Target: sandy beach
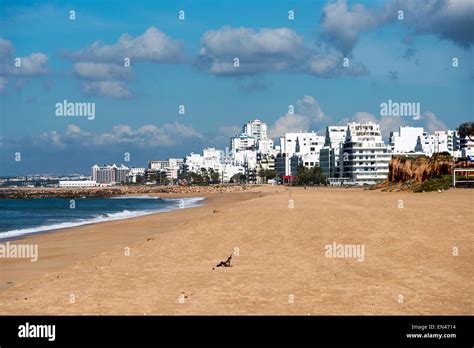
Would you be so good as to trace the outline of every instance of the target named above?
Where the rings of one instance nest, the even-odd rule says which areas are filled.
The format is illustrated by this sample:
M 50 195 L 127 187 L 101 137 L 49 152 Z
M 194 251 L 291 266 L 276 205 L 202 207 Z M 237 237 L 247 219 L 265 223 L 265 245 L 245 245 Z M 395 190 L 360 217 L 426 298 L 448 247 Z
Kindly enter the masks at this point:
M 398 315 L 418 314 L 425 315 L 473 315 L 474 234 L 473 223 L 474 191 L 467 189 L 453 189 L 439 193 L 387 192 L 337 188 L 290 188 L 278 186 L 257 186 L 247 192 L 207 194 L 204 206 L 129 219 L 82 226 L 23 238 L 12 243 L 39 244 L 39 258 L 36 263 L 26 259 L 0 259 L 0 314 L 134 314 L 138 315 L 187 314 L 357 315 L 379 314 Z M 326 257 L 325 247 L 334 243 L 364 246 L 364 260 L 347 257 Z M 232 254 L 232 267 L 212 268 Z

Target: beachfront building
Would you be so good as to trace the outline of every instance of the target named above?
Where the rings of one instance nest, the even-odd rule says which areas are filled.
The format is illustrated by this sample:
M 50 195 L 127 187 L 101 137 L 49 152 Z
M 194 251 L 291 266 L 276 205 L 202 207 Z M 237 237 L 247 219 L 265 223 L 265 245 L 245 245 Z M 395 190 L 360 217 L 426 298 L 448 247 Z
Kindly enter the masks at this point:
M 60 181 L 59 182 L 59 187 L 62 188 L 79 188 L 94 187 L 98 186 L 97 182 L 92 180 L 62 180 Z
M 255 137 L 250 136 L 245 133 L 240 134 L 240 135 L 232 137 L 230 143 L 230 156 L 232 164 L 236 166 L 242 166 L 248 169 L 254 169 L 256 165 L 256 151 L 257 141 Z
M 280 178 L 287 177 L 289 180 L 293 177 L 297 175 L 297 168 L 300 164 L 308 168 L 319 166 L 320 158 L 320 151 L 324 145 L 324 137 L 318 136 L 315 132 L 307 133 L 300 132 L 298 133 L 286 133 L 285 136 L 280 138 L 280 152 L 275 158 L 275 168 Z
M 144 178 L 142 179 L 144 180 L 146 176 L 145 173 L 145 168 L 143 167 L 131 167 L 127 178 L 127 182 L 136 183 L 140 181 L 140 178 Z
M 326 133 L 324 145 L 320 152 L 320 166 L 323 171 L 324 175 L 328 178 L 338 178 L 340 175 L 339 170 L 340 158 L 340 153 L 341 147 L 345 140 L 347 130 L 347 126 L 327 126 L 326 129 Z
M 454 157 L 462 157 L 460 139 L 456 131 L 450 130 L 446 131 L 435 131 L 434 134 L 429 134 L 425 132 L 420 136 L 418 137 L 417 142 L 415 147 L 415 151 L 422 152 L 427 156 L 431 157 L 434 153 L 448 152 Z
M 201 173 L 201 169 L 212 169 L 219 172 L 222 170 L 222 166 L 224 162 L 224 151 L 213 148 L 206 148 L 202 150 L 202 154 L 196 154 L 192 153 L 185 157 L 184 162 L 184 167 L 186 172 Z
M 387 179 L 391 157 L 390 147 L 383 142 L 380 127 L 380 125 L 370 122 L 365 123 L 349 123 L 347 127 L 346 139 L 342 147 L 342 153 L 340 157 L 341 176 L 347 179 L 348 183 L 357 185 L 374 184 Z
M 100 166 L 96 164 L 91 168 L 91 174 L 92 180 L 100 184 L 108 184 L 121 183 L 125 182 L 131 169 L 122 164 L 118 167 L 116 164 L 110 165 L 104 165 Z
M 423 127 L 419 127 L 401 126 L 398 131 L 390 132 L 390 145 L 392 154 L 412 154 L 416 152 L 415 149 L 417 144 L 418 138 L 423 136 L 424 132 Z
M 153 170 L 158 174 L 164 174 L 167 180 L 172 181 L 178 179 L 178 175 L 183 171 L 184 165 L 184 159 L 180 158 L 170 158 L 167 160 L 150 160 L 148 163 L 148 169 Z

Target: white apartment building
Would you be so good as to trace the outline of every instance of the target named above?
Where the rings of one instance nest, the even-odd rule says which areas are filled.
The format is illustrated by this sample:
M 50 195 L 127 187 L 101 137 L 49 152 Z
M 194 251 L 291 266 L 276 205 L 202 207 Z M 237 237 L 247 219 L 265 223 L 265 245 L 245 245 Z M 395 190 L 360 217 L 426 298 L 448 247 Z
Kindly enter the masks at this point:
M 243 127 L 243 133 L 255 138 L 258 141 L 267 139 L 267 124 L 257 119 L 247 122 Z
M 211 168 L 216 171 L 222 170 L 221 169 L 222 165 L 224 162 L 224 151 L 213 148 L 207 148 L 203 149 L 203 165 L 206 169 Z
M 143 167 L 131 167 L 128 176 L 128 180 L 129 182 L 136 183 L 137 181 L 137 177 L 145 177 L 145 168 Z
M 269 139 L 265 139 L 267 140 L 258 140 L 257 145 L 257 153 L 259 153 L 265 155 L 271 155 L 276 156 L 276 155 L 278 152 L 274 149 L 274 145 L 273 140 Z
M 415 149 L 417 144 L 418 138 L 423 136 L 424 132 L 423 127 L 419 127 L 401 126 L 398 131 L 390 132 L 390 145 L 392 154 L 404 154 L 413 153 L 417 151 Z
M 456 131 L 450 130 L 445 131 L 435 131 L 434 134 L 429 134 L 425 132 L 420 136 L 418 137 L 415 150 L 421 152 L 430 157 L 435 153 L 445 152 L 449 152 L 453 157 L 460 157 L 462 156 L 459 136 Z
M 148 163 L 148 169 L 153 170 L 160 172 L 166 172 L 166 178 L 169 180 L 175 180 L 178 178 L 178 174 L 183 170 L 184 162 L 183 158 L 170 158 L 167 160 L 150 160 Z
M 67 180 L 65 181 L 59 181 L 59 187 L 64 188 L 76 188 L 93 187 L 98 186 L 97 182 L 92 180 Z
M 342 177 L 347 178 L 350 182 L 358 185 L 371 184 L 386 180 L 389 172 L 389 163 L 391 159 L 390 147 L 383 142 L 379 124 L 370 122 L 366 123 L 349 123 L 348 125 L 345 142 L 342 147 L 342 152 L 340 155 L 340 162 Z
M 243 166 L 251 169 L 255 168 L 256 164 L 256 138 L 248 135 L 245 133 L 240 134 L 231 138 L 230 147 L 230 154 L 231 160 L 233 165 L 239 166 Z
M 307 133 L 298 132 L 300 133 L 286 133 L 283 142 L 281 138 L 282 153 L 283 152 L 291 156 L 295 154 L 300 155 L 309 154 L 314 155 L 318 158 L 317 162 L 319 162 L 319 153 L 320 149 L 324 146 L 325 137 L 319 136 L 315 132 Z

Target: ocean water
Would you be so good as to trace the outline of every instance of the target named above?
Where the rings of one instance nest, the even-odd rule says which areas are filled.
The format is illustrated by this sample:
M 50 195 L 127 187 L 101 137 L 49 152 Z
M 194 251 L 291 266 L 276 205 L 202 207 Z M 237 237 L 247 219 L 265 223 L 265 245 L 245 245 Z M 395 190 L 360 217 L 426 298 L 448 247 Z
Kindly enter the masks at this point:
M 145 196 L 130 196 L 126 197 L 100 198 L 83 198 L 74 200 L 75 208 L 71 209 L 70 199 L 49 198 L 37 199 L 0 199 L 0 239 L 14 239 L 24 235 L 44 232 L 57 229 L 77 226 L 105 221 L 124 219 L 148 214 L 198 206 L 204 198 L 199 197 L 174 199 Z

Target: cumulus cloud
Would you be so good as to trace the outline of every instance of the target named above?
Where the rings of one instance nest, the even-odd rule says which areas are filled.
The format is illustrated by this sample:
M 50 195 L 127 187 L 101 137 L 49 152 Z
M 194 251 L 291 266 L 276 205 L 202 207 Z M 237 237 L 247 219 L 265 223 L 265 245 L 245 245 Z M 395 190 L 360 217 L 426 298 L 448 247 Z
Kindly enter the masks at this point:
M 130 76 L 130 69 L 120 65 L 116 64 L 95 63 L 89 62 L 81 62 L 74 64 L 73 69 L 74 74 L 80 78 L 88 80 L 119 80 L 128 79 Z
M 343 54 L 347 55 L 351 53 L 356 43 L 361 32 L 365 31 L 378 25 L 379 19 L 369 10 L 359 3 L 348 7 L 346 0 L 340 0 L 336 2 L 327 4 L 323 9 L 320 21 L 322 32 L 326 39 Z
M 364 64 L 358 62 L 352 63 L 348 61 L 349 63 L 347 67 L 343 65 L 343 59 L 345 58 L 341 53 L 337 52 L 330 53 L 326 53 L 313 55 L 310 59 L 309 64 L 309 72 L 315 76 L 324 78 L 328 78 L 340 76 L 360 76 L 368 74 L 368 71 Z
M 474 16 L 474 2 L 466 0 L 436 0 L 428 1 L 394 0 L 389 1 L 382 7 L 376 7 L 368 8 L 361 4 L 348 5 L 346 0 L 338 0 L 325 5 L 320 21 L 320 35 L 327 45 L 334 48 L 345 55 L 350 55 L 358 41 L 361 34 L 372 29 L 398 22 L 407 27 L 409 33 L 405 39 L 405 43 L 411 43 L 416 35 L 434 35 L 451 41 L 464 48 L 468 48 L 474 44 L 473 20 Z M 403 21 L 398 20 L 399 11 L 403 11 Z M 408 51 L 407 57 L 413 56 L 413 51 Z
M 258 30 L 243 27 L 235 28 L 226 26 L 218 30 L 210 30 L 201 37 L 201 47 L 195 63 L 198 67 L 210 73 L 225 76 L 235 76 L 263 74 L 268 72 L 293 71 L 312 74 L 317 77 L 327 78 L 344 75 L 351 76 L 359 76 L 367 73 L 367 69 L 360 63 L 351 64 L 348 68 L 343 67 L 343 55 L 339 52 L 318 49 L 305 45 L 304 38 L 293 30 L 288 28 L 281 28 L 271 29 L 265 28 Z M 238 67 L 235 63 L 236 58 L 238 59 Z
M 319 128 L 326 123 L 330 121 L 330 118 L 322 110 L 317 100 L 311 96 L 304 96 L 303 98 L 297 101 L 294 113 L 287 113 L 276 120 L 276 122 L 269 128 L 269 136 L 272 138 L 276 138 L 282 136 L 288 132 L 309 131 L 311 129 L 321 130 Z
M 384 10 L 384 15 L 386 22 L 388 22 L 396 20 L 397 10 L 404 10 L 404 19 L 403 23 L 413 32 L 413 35 L 435 35 L 443 39 L 449 40 L 464 48 L 474 45 L 474 31 L 473 27 L 474 9 L 474 2 L 467 0 L 443 0 L 423 1 L 395 0 L 388 3 Z
M 426 131 L 430 133 L 434 133 L 434 131 L 442 130 L 446 130 L 447 128 L 445 123 L 439 119 L 437 117 L 433 112 L 429 111 L 421 115 L 420 121 Z
M 286 28 L 268 29 L 264 28 L 257 31 L 250 28 L 233 28 L 226 26 L 219 30 L 212 30 L 205 32 L 201 39 L 201 46 L 197 60 L 197 65 L 210 73 L 229 75 L 241 75 L 259 72 L 279 71 L 294 68 L 308 56 L 308 50 L 304 45 L 304 39 L 293 30 Z M 239 58 L 239 67 L 234 66 L 234 58 Z
M 7 77 L 15 76 L 22 77 L 26 82 L 26 78 L 43 75 L 47 74 L 49 72 L 47 62 L 48 64 L 48 57 L 46 54 L 39 52 L 32 53 L 27 56 L 19 57 L 15 56 L 15 51 L 12 42 L 1 37 L 0 38 L 0 93 L 4 93 L 8 81 Z M 19 66 L 15 66 L 15 58 L 19 58 Z
M 99 41 L 94 42 L 91 46 L 80 50 L 76 52 L 65 52 L 66 56 L 78 61 L 99 62 L 113 62 L 117 64 L 123 64 L 124 58 L 129 58 L 133 60 L 149 61 L 161 63 L 174 61 L 180 57 L 182 49 L 182 43 L 169 37 L 164 33 L 153 27 L 149 27 L 144 34 L 140 35 L 135 38 L 128 34 L 122 34 L 114 45 L 106 45 Z
M 147 125 L 134 129 L 128 125 L 114 125 L 110 131 L 101 133 L 95 133 L 82 130 L 79 126 L 70 124 L 65 132 L 60 132 L 54 131 L 43 133 L 39 136 L 39 140 L 45 145 L 49 144 L 64 148 L 71 145 L 91 146 L 110 145 L 125 145 L 129 144 L 143 148 L 154 147 L 170 147 L 184 144 L 188 141 L 193 140 L 203 140 L 203 135 L 192 127 L 178 122 L 164 124 L 160 127 L 153 125 Z
M 156 63 L 161 63 L 182 62 L 182 43 L 169 37 L 165 34 L 154 27 L 150 27 L 141 35 L 133 37 L 128 34 L 121 35 L 116 43 L 111 45 L 106 45 L 99 41 L 94 42 L 91 46 L 74 52 L 65 52 L 64 55 L 68 58 L 76 62 L 73 66 L 73 72 L 76 77 L 82 81 L 82 89 L 87 94 L 105 96 L 118 99 L 129 98 L 133 94 L 128 90 L 127 81 L 130 80 L 132 67 L 136 62 L 145 61 Z M 130 59 L 130 66 L 126 67 L 124 64 L 126 58 Z

